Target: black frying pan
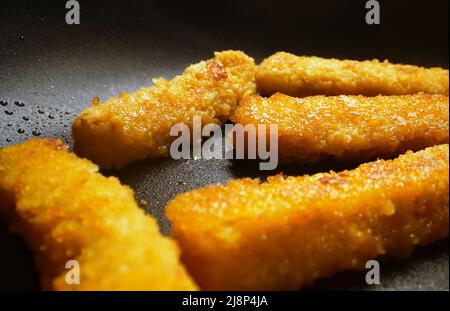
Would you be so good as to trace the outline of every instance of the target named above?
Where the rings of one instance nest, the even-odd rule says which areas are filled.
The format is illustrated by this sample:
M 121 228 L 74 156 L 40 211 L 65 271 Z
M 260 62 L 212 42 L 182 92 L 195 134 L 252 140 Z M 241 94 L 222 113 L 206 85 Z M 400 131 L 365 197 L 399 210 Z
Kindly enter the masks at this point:
M 388 58 L 390 61 L 448 68 L 448 1 L 381 1 L 381 25 L 370 26 L 365 23 L 365 1 L 314 1 L 310 2 L 262 1 L 247 3 L 240 1 L 185 1 L 178 3 L 167 1 L 94 1 L 80 0 L 81 25 L 69 25 L 65 23 L 65 1 L 34 1 L 2 0 L 0 6 L 0 100 L 9 103 L 0 107 L 0 147 L 23 141 L 33 136 L 60 137 L 71 145 L 70 126 L 75 115 L 85 108 L 95 95 L 104 100 L 123 91 L 133 91 L 142 86 L 151 85 L 151 77 L 162 76 L 170 78 L 179 73 L 189 64 L 211 57 L 213 51 L 225 49 L 242 49 L 258 61 L 276 51 L 283 50 L 299 54 L 356 59 Z M 104 173 L 117 175 L 121 180 L 135 189 L 138 200 L 144 199 L 149 202 L 148 212 L 158 218 L 163 232 L 168 234 L 170 227 L 163 215 L 165 204 L 178 193 L 202 186 L 245 176 L 264 177 L 251 162 L 241 162 L 194 160 L 178 161 L 168 160 L 149 160 L 134 164 L 124 170 Z M 365 272 L 348 272 L 316 283 L 314 289 L 416 289 L 449 290 L 448 240 L 418 250 L 406 261 L 386 260 L 381 261 L 381 286 L 366 286 L 364 280 Z M 21 238 L 8 232 L 6 225 L 0 224 L 0 289 L 38 289 L 38 277 L 30 253 Z M 332 162 L 320 167 L 280 167 L 278 171 L 296 175 L 345 168 Z

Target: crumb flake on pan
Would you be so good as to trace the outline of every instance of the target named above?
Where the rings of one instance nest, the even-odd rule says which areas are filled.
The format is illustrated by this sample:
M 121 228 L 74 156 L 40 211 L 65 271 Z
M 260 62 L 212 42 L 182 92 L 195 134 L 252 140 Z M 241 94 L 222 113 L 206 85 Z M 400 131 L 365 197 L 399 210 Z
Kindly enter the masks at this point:
M 379 157 L 391 157 L 409 150 L 419 150 L 433 145 L 449 143 L 449 96 L 421 94 L 410 95 L 366 97 L 362 96 L 316 96 L 297 98 L 281 94 L 275 94 L 270 97 L 250 96 L 242 100 L 231 119 L 236 123 L 245 124 L 278 124 L 278 148 L 280 160 L 298 160 L 308 162 L 320 162 L 331 158 L 343 161 L 358 161 L 373 160 Z
M 67 290 L 192 290 L 196 287 L 179 260 L 179 249 L 174 241 L 161 235 L 155 219 L 146 215 L 136 204 L 133 192 L 129 187 L 122 185 L 116 177 L 105 177 L 99 173 L 96 165 L 87 160 L 78 158 L 67 151 L 67 147 L 58 140 L 34 139 L 24 143 L 0 149 L 0 211 L 9 221 L 13 230 L 22 234 L 34 253 L 41 276 L 42 289 Z M 78 260 L 80 270 L 79 285 L 66 283 L 66 263 L 70 260 Z
M 321 173 L 310 176 L 294 177 L 274 176 L 263 182 L 247 178 L 228 182 L 227 186 L 215 185 L 179 195 L 167 205 L 167 215 L 172 223 L 172 231 L 182 250 L 182 260 L 200 288 L 215 290 L 294 290 L 310 284 L 319 278 L 329 277 L 340 271 L 364 268 L 366 262 L 382 255 L 405 257 L 416 247 L 448 236 L 449 226 L 449 145 L 439 145 L 414 153 L 410 151 L 394 160 L 381 160 L 364 164 L 351 171 Z
M 72 128 L 75 145 L 75 151 L 80 155 L 88 158 L 103 168 L 121 168 L 134 161 L 150 157 L 168 156 L 171 141 L 176 137 L 170 137 L 170 130 L 173 125 L 180 123 L 191 125 L 194 116 L 201 116 L 203 124 L 225 122 L 234 110 L 240 99 L 247 94 L 254 94 L 256 89 L 255 78 L 255 65 L 253 59 L 239 51 L 224 51 L 215 53 L 215 58 L 189 66 L 182 75 L 176 77 L 170 81 L 160 78 L 154 80 L 155 86 L 143 88 L 133 94 L 121 93 L 119 97 L 110 99 L 101 104 L 96 98 L 93 107 L 89 107 L 78 116 L 74 122 Z
M 377 60 L 363 61 L 329 59 L 316 57 L 298 56 L 284 52 L 277 52 L 263 61 L 257 68 L 257 82 L 258 90 L 264 95 L 269 95 L 279 92 L 294 96 L 327 95 L 338 95 L 342 94 L 371 96 L 378 95 L 402 95 L 422 92 L 432 94 L 449 95 L 449 71 L 441 68 L 425 68 L 411 65 L 393 64 L 387 61 L 381 62 Z

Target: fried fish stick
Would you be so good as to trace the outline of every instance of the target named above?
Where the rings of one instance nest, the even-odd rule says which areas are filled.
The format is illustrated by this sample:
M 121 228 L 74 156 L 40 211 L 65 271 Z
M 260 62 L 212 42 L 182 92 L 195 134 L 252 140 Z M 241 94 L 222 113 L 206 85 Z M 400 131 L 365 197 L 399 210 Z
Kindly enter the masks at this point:
M 449 226 L 449 163 L 449 145 L 439 145 L 414 153 L 410 151 L 394 160 L 381 160 L 364 164 L 352 171 L 321 173 L 312 176 L 294 177 L 274 176 L 263 183 L 248 178 L 231 181 L 225 186 L 217 185 L 192 191 L 178 196 L 167 205 L 167 216 L 172 222 L 173 236 L 177 239 L 182 250 L 182 260 L 200 288 L 214 290 L 294 290 L 310 284 L 318 278 L 325 278 L 344 270 L 364 268 L 366 261 L 382 256 L 408 256 L 415 246 L 423 245 L 448 236 Z
M 260 92 L 265 95 L 269 95 L 279 92 L 294 96 L 327 95 L 364 95 L 368 96 L 381 95 L 402 95 L 418 93 L 449 95 L 449 71 L 441 68 L 426 68 L 408 65 L 392 64 L 387 61 L 381 62 L 377 60 L 365 61 L 341 60 L 299 56 L 284 52 L 278 52 L 264 60 L 257 68 L 257 85 Z
M 215 58 L 188 67 L 183 74 L 170 81 L 161 78 L 155 79 L 153 87 L 143 88 L 133 94 L 121 93 L 119 97 L 110 99 L 100 105 L 95 98 L 93 107 L 88 108 L 77 117 L 72 126 L 73 135 L 75 142 L 75 151 L 80 155 L 88 158 L 103 168 L 121 168 L 134 161 L 150 157 L 169 156 L 170 144 L 175 137 L 170 137 L 170 130 L 173 125 L 180 123 L 192 126 L 193 116 L 200 116 L 203 124 L 218 123 L 227 120 L 242 97 L 247 94 L 254 94 L 256 89 L 255 78 L 256 69 L 253 59 L 239 51 L 215 52 Z
M 179 260 L 179 249 L 174 241 L 161 235 L 155 220 L 138 207 L 135 201 L 133 191 L 119 182 L 116 177 L 105 177 L 97 172 L 98 167 L 87 160 L 78 158 L 67 151 L 65 146 L 58 140 L 34 139 L 21 144 L 0 149 L 0 212 L 11 222 L 13 230 L 22 234 L 35 254 L 36 262 L 41 275 L 41 284 L 44 289 L 63 290 L 192 290 L 196 287 Z M 67 270 L 66 263 L 71 259 L 79 262 L 79 285 L 66 283 Z M 69 275 L 69 279 L 76 282 L 76 278 Z
M 412 95 L 367 97 L 361 96 L 314 96 L 303 98 L 296 98 L 281 94 L 274 94 L 268 99 L 257 96 L 251 96 L 244 99 L 237 109 L 232 119 L 236 123 L 245 124 L 278 124 L 278 147 L 280 160 L 299 160 L 309 163 L 325 161 L 331 158 L 346 162 L 372 160 L 378 157 L 389 157 L 397 155 L 407 150 L 418 150 L 435 145 L 449 142 L 449 96 L 420 94 Z

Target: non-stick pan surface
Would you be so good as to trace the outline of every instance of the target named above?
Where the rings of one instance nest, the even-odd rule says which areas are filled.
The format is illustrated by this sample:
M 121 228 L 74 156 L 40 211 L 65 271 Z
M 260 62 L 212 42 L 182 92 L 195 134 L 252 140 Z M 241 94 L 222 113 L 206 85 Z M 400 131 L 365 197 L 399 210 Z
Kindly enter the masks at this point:
M 225 49 L 242 49 L 258 61 L 276 51 L 283 50 L 299 54 L 352 59 L 387 59 L 396 62 L 448 68 L 448 1 L 381 1 L 381 24 L 368 26 L 365 22 L 365 1 L 259 1 L 244 3 L 240 1 L 185 1 L 177 3 L 166 1 L 94 1 L 80 0 L 81 25 L 67 25 L 65 21 L 65 1 L 1 1 L 0 5 L 0 99 L 8 104 L 0 107 L 0 146 L 14 144 L 35 136 L 44 137 L 61 137 L 65 142 L 72 144 L 70 127 L 74 117 L 88 105 L 93 97 L 98 96 L 103 100 L 116 95 L 121 91 L 133 91 L 142 86 L 151 85 L 151 78 L 161 76 L 170 78 L 179 73 L 189 64 L 211 57 L 213 51 Z M 264 177 L 251 162 L 232 162 L 225 160 L 189 160 L 177 161 L 168 160 L 149 160 L 134 164 L 124 170 L 104 173 L 116 175 L 125 183 L 134 188 L 138 200 L 145 199 L 148 203 L 147 212 L 158 217 L 163 233 L 169 233 L 170 227 L 163 215 L 165 204 L 178 193 L 202 186 L 245 176 Z M 448 240 L 417 250 L 409 260 L 381 260 L 381 286 L 366 286 L 364 271 L 344 273 L 330 279 L 317 282 L 313 289 L 408 289 L 449 290 Z M 5 224 L 0 224 L 0 289 L 38 289 L 38 277 L 30 253 L 20 237 L 9 233 Z M 320 167 L 281 167 L 276 171 L 294 175 L 344 168 L 332 163 L 328 163 Z

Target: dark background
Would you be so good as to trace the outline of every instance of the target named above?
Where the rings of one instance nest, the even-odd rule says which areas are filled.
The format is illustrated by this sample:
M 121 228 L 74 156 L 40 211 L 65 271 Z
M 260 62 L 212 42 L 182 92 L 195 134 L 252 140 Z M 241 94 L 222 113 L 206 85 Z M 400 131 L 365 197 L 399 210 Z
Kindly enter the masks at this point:
M 95 1 L 80 0 L 81 25 L 69 25 L 65 23 L 65 1 L 36 1 L 0 0 L 0 100 L 7 102 L 8 106 L 0 106 L 0 147 L 26 140 L 35 134 L 44 137 L 60 137 L 71 145 L 70 125 L 75 115 L 88 105 L 95 95 L 103 100 L 116 95 L 121 91 L 133 91 L 142 86 L 151 85 L 151 78 L 159 76 L 170 78 L 179 73 L 189 64 L 211 57 L 213 51 L 225 49 L 242 49 L 258 61 L 278 50 L 282 50 L 304 55 L 356 59 L 388 59 L 393 62 L 448 68 L 448 0 L 420 1 L 404 1 L 380 0 L 381 12 L 381 25 L 369 25 L 365 23 L 365 1 L 229 1 Z M 253 165 L 223 161 L 196 161 L 146 160 L 119 172 L 104 172 L 116 175 L 135 189 L 137 198 L 147 200 L 149 204 L 148 212 L 158 217 L 163 232 L 169 232 L 169 225 L 163 216 L 164 206 L 175 194 L 205 185 L 239 177 L 259 175 Z M 364 287 L 364 272 L 344 273 L 332 279 L 318 282 L 314 289 L 448 289 L 448 242 L 444 241 L 419 250 L 409 261 L 386 260 L 382 264 L 382 285 L 374 287 Z M 6 225 L 0 225 L 0 289 L 37 289 L 38 279 L 30 254 L 19 237 L 8 233 Z M 320 167 L 279 168 L 287 173 L 296 174 L 336 168 L 335 163 Z M 24 107 L 15 106 L 14 101 L 24 102 Z

